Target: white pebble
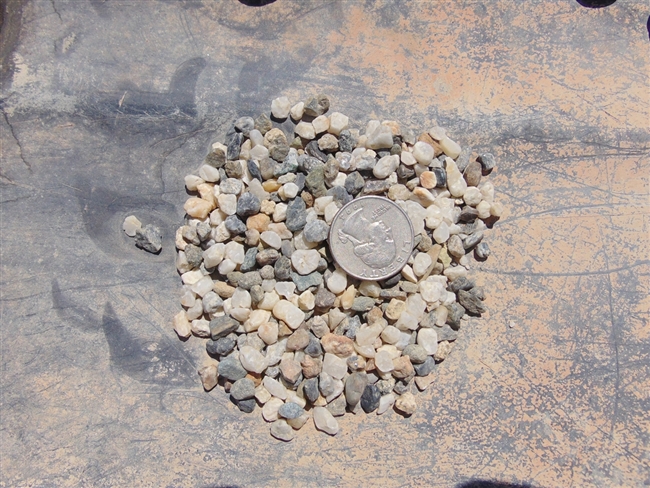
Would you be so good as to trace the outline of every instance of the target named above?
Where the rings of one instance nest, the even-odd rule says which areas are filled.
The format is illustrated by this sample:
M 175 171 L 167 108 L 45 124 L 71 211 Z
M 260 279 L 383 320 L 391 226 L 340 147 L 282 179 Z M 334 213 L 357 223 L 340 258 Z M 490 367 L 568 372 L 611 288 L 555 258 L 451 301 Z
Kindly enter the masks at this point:
M 225 245 L 222 243 L 215 243 L 207 249 L 202 253 L 203 258 L 205 267 L 209 269 L 218 266 L 224 258 L 225 250 Z
M 337 112 L 333 112 L 330 116 L 330 125 L 328 131 L 333 134 L 337 136 L 341 133 L 340 132 L 348 128 L 349 126 L 349 118 L 343 114 Z
M 428 166 L 432 162 L 434 155 L 434 150 L 432 146 L 427 143 L 423 141 L 419 141 L 414 145 L 413 152 L 413 156 L 417 162 L 423 165 Z
M 324 215 L 326 223 L 330 224 L 337 213 L 339 209 L 339 208 L 335 202 L 332 202 L 325 207 Z
M 299 120 L 303 117 L 304 113 L 304 102 L 299 102 L 292 107 L 291 106 L 290 114 L 292 119 L 295 120 Z
M 388 326 L 384 328 L 381 334 L 381 337 L 384 342 L 388 344 L 395 344 L 399 340 L 400 334 L 400 330 L 393 326 Z
M 390 353 L 384 350 L 385 351 L 378 351 L 374 358 L 377 369 L 382 373 L 388 373 L 394 369 L 393 360 Z
M 232 261 L 236 264 L 242 264 L 244 261 L 245 253 L 245 249 L 243 244 L 234 241 L 230 241 L 225 246 L 225 251 L 224 256 Z
M 432 258 L 426 253 L 420 252 L 415 256 L 412 268 L 416 276 L 420 277 L 424 275 L 429 267 L 432 263 Z
M 311 140 L 316 137 L 316 133 L 313 126 L 311 122 L 304 122 L 300 121 L 296 126 L 294 130 L 296 134 L 302 138 L 307 140 Z
M 272 217 L 274 222 L 282 222 L 286 220 L 286 214 L 288 206 L 287 204 L 283 203 L 277 203 L 273 212 L 273 216 Z
M 231 298 L 230 299 L 230 303 L 233 308 L 250 308 L 251 304 L 251 298 L 250 293 L 246 290 L 240 288 L 236 288 Z
M 448 240 L 450 235 L 448 225 L 443 220 L 438 227 L 434 230 L 432 235 L 437 244 L 442 244 Z
M 329 290 L 336 295 L 342 293 L 347 287 L 347 274 L 340 268 L 336 268 L 335 270 L 329 278 L 326 283 Z
M 468 187 L 463 195 L 463 199 L 466 204 L 470 206 L 475 207 L 482 201 L 483 196 L 481 192 L 478 188 L 471 186 L 473 187 Z
M 274 117 L 278 119 L 283 119 L 287 118 L 289 114 L 291 109 L 291 105 L 287 97 L 280 97 L 273 100 L 271 104 L 271 112 Z
M 268 246 L 275 249 L 280 249 L 282 242 L 280 236 L 276 233 L 272 231 L 265 231 L 261 233 L 260 238 L 264 244 L 265 243 Z
M 385 395 L 380 398 L 379 406 L 377 410 L 377 415 L 381 415 L 390 409 L 394 405 L 396 398 L 394 394 L 390 393 Z
M 219 182 L 220 178 L 220 174 L 218 169 L 212 166 L 208 165 L 203 165 L 199 170 L 199 175 L 204 181 L 209 182 Z
M 373 175 L 377 178 L 382 179 L 386 178 L 398 168 L 400 161 L 398 155 L 388 155 L 390 156 L 385 156 L 378 161 L 373 169 Z
M 283 298 L 288 298 L 292 296 L 295 292 L 296 286 L 293 282 L 282 281 L 275 283 L 275 290 L 279 295 L 285 297 Z
M 223 259 L 217 268 L 219 273 L 224 276 L 228 273 L 235 270 L 237 266 L 237 264 L 230 259 Z
M 277 421 L 279 417 L 278 414 L 279 409 L 284 403 L 282 399 L 276 398 L 272 398 L 265 403 L 262 409 L 262 415 L 264 419 L 268 422 L 273 422 Z
M 239 359 L 242 365 L 247 371 L 259 374 L 263 372 L 268 366 L 268 362 L 261 352 L 250 346 L 242 346 L 239 350 Z
M 322 431 L 330 435 L 336 435 L 339 430 L 339 426 L 337 421 L 332 415 L 327 408 L 323 407 L 314 407 L 313 412 L 313 418 L 314 424 L 317 429 Z
M 283 185 L 279 192 L 278 194 L 286 200 L 294 199 L 298 194 L 299 188 L 295 183 L 291 182 Z M 281 195 L 280 191 L 283 193 Z
M 269 156 L 269 150 L 263 145 L 258 145 L 256 146 L 250 150 L 249 155 L 251 159 L 257 160 L 261 160 Z
M 329 129 L 330 123 L 328 118 L 325 114 L 317 117 L 312 121 L 312 125 L 314 129 L 316 134 L 320 134 L 327 131 Z
M 328 374 L 336 379 L 342 379 L 347 371 L 347 364 L 345 359 L 339 357 L 334 354 L 329 353 L 325 353 L 323 362 L 322 371 Z
M 123 223 L 123 229 L 126 234 L 130 237 L 134 237 L 137 229 L 141 229 L 142 224 L 135 216 L 131 215 L 126 217 Z
M 435 354 L 438 348 L 437 332 L 431 328 L 422 328 L 418 331 L 417 338 L 417 344 L 421 345 L 426 351 L 429 356 Z
M 259 145 L 263 145 L 264 141 L 264 140 L 263 136 L 259 130 L 255 129 L 254 129 L 249 132 L 249 136 L 251 143 L 252 147 L 258 146 Z
M 310 249 L 312 250 L 297 250 L 292 253 L 291 257 L 291 261 L 294 268 L 299 274 L 304 275 L 310 274 L 317 269 L 321 257 L 317 250 Z
M 291 329 L 297 329 L 304 320 L 306 314 L 290 302 L 286 300 L 280 300 L 275 305 L 272 310 L 274 317 L 285 322 Z
M 224 214 L 229 215 L 234 215 L 236 212 L 237 203 L 237 199 L 236 195 L 232 194 L 220 194 L 217 198 L 219 208 Z
M 191 286 L 191 290 L 198 295 L 202 297 L 208 292 L 213 290 L 213 279 L 209 276 L 205 276 Z

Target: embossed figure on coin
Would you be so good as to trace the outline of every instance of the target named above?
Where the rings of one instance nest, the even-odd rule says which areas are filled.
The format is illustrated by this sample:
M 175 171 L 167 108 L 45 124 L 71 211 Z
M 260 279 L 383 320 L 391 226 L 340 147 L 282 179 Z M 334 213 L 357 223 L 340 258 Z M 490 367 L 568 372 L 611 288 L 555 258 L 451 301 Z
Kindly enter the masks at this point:
M 359 279 L 372 280 L 382 280 L 400 271 L 406 263 L 412 251 L 414 238 L 412 225 L 408 216 L 397 204 L 383 197 L 375 196 L 364 196 L 356 199 L 341 208 L 333 220 L 330 230 L 329 244 L 332 255 L 337 263 L 346 273 Z
M 358 257 L 366 264 L 374 268 L 383 268 L 392 262 L 396 254 L 395 242 L 392 235 L 392 229 L 385 224 L 382 220 L 371 222 L 362 215 L 363 209 L 361 208 L 354 212 L 346 221 L 343 227 L 338 233 L 338 237 L 344 245 L 350 239 L 354 244 L 354 254 Z

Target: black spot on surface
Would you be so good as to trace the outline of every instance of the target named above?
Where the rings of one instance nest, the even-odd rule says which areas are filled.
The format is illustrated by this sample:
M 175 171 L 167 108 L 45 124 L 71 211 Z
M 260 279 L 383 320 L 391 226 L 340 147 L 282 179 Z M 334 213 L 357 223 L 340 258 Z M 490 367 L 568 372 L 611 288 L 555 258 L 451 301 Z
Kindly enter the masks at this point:
M 617 0 L 576 0 L 581 6 L 588 8 L 601 8 L 609 6 L 615 3 Z
M 456 486 L 456 488 L 533 488 L 533 486 L 527 483 L 523 484 L 516 484 L 501 482 L 485 480 L 470 480 L 470 481 L 462 483 Z
M 165 92 L 150 92 L 143 90 L 132 84 L 126 84 L 112 92 L 91 95 L 86 102 L 88 106 L 93 107 L 93 111 L 109 114 L 134 115 L 148 117 L 159 117 L 178 116 L 197 117 L 195 96 L 196 86 L 199 76 L 205 67 L 207 62 L 202 58 L 198 57 L 187 60 L 179 65 L 171 79 L 169 89 Z
M 261 7 L 275 2 L 277 0 L 240 0 L 238 1 L 244 5 L 251 7 Z
M 102 319 L 102 328 L 109 346 L 111 368 L 117 373 L 126 375 L 140 382 L 168 386 L 181 386 L 190 387 L 195 384 L 196 373 L 194 365 L 175 347 L 167 342 L 162 336 L 160 341 L 144 341 L 126 329 L 116 314 L 111 304 L 107 302 Z

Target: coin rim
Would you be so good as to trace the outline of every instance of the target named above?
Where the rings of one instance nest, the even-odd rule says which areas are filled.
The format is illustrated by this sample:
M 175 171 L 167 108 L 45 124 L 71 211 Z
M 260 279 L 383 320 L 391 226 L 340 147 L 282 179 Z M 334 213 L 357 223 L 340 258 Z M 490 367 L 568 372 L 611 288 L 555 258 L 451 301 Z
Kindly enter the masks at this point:
M 374 199 L 387 201 L 394 205 L 405 217 L 409 225 L 411 240 L 411 249 L 408 256 L 413 252 L 415 238 L 413 225 L 409 216 L 398 204 L 386 197 L 374 195 L 367 195 L 361 197 L 355 198 L 340 208 L 332 219 L 328 236 L 328 244 L 332 258 L 338 266 L 350 276 L 363 281 L 381 281 L 399 274 L 407 263 L 409 259 L 406 259 L 401 267 L 393 273 L 377 278 L 362 277 L 350 272 L 343 267 L 335 256 L 332 244 L 331 244 L 334 225 L 342 210 L 348 206 L 365 199 Z

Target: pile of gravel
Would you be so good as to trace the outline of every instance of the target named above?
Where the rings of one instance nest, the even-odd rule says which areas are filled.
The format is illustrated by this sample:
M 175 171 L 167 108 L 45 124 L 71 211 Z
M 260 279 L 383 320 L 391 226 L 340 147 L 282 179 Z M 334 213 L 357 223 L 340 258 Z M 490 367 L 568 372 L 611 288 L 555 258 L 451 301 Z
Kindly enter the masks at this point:
M 183 282 L 181 297 L 182 310 L 173 318 L 174 329 L 181 338 L 204 337 L 210 360 L 198 371 L 206 391 L 220 383 L 241 411 L 251 412 L 259 407 L 275 438 L 287 441 L 312 417 L 316 428 L 333 436 L 340 430 L 336 418 L 348 412 L 381 414 L 392 408 L 407 416 L 416 410 L 413 384 L 422 391 L 435 380 L 434 368 L 449 355 L 465 315 L 479 316 L 485 311 L 483 290 L 467 277 L 471 260 L 485 260 L 491 252 L 483 239 L 485 230 L 502 214 L 502 206 L 495 201 L 493 184 L 482 180 L 495 166 L 494 156 L 486 153 L 474 158 L 470 147 L 462 149 L 438 125 L 418 135 L 393 121 L 369 120 L 364 131 L 351 128 L 348 117 L 336 111 L 328 115 L 329 97 L 320 95 L 292 106 L 286 96 L 273 100 L 270 114 L 237 119 L 223 144 L 216 142 L 197 173 L 185 176 L 185 185 L 193 195 L 185 202 L 186 221 L 176 232 L 177 266 Z M 348 275 L 333 261 L 328 244 L 329 227 L 340 207 L 365 194 L 384 196 L 398 204 L 409 215 L 415 235 L 413 254 L 399 274 L 382 281 L 361 281 Z

